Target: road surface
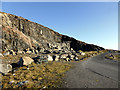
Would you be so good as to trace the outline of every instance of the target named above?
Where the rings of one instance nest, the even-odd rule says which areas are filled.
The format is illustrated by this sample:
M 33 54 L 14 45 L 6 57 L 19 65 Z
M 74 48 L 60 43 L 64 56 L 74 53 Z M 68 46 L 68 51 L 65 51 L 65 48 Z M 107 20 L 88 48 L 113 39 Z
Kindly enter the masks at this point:
M 89 58 L 88 60 L 78 62 L 75 64 L 75 68 L 72 69 L 67 72 L 66 75 L 65 80 L 64 78 L 63 88 L 118 88 L 118 62 L 116 61 L 105 59 L 105 57 L 104 56 L 108 53 L 105 53 L 103 54 Z

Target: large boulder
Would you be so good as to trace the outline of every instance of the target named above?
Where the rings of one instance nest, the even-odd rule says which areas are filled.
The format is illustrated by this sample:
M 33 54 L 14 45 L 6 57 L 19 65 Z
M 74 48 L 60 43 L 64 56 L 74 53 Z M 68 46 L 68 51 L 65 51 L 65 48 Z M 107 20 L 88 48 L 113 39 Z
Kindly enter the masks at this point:
M 6 74 L 11 71 L 12 71 L 12 66 L 9 64 L 0 64 L 0 73 L 5 74 Z
M 34 61 L 32 58 L 25 56 L 23 58 L 22 56 L 18 63 L 19 67 L 20 66 L 26 65 L 26 66 L 30 64 Z

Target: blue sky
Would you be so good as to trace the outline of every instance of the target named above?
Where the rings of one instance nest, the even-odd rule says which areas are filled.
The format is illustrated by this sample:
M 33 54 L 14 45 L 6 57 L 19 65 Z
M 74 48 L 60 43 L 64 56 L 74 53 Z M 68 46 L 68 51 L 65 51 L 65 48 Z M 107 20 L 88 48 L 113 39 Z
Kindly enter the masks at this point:
M 21 16 L 34 22 L 36 22 L 52 29 L 62 34 L 67 35 L 71 37 L 73 37 L 81 41 L 83 41 L 87 43 L 98 45 L 103 47 L 107 49 L 118 49 L 118 3 L 116 2 L 30 2 L 15 2 L 5 2 L 3 3 L 2 4 L 2 11 L 8 13 L 15 14 L 13 15 Z

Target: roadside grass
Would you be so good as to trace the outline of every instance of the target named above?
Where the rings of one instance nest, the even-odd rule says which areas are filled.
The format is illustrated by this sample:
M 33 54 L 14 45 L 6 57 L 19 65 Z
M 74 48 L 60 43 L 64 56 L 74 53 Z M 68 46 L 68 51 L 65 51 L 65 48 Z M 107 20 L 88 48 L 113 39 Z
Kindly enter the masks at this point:
M 69 70 L 70 68 L 74 68 L 74 64 L 72 63 L 75 61 L 68 62 L 64 62 L 60 61 L 62 62 L 50 62 L 41 64 L 37 64 L 33 63 L 27 66 L 24 66 L 17 69 L 16 70 L 15 72 L 10 72 L 6 75 L 2 77 L 2 81 L 3 89 L 8 88 L 17 88 L 21 89 L 25 88 L 23 89 L 30 88 L 41 88 L 39 89 L 48 88 L 59 88 L 61 83 L 62 83 L 62 79 L 64 76 L 65 72 Z M 94 56 L 105 52 L 103 51 L 99 51 L 99 53 L 96 51 L 91 51 L 89 52 L 85 52 L 84 51 L 85 55 L 80 55 L 77 57 L 81 60 L 85 60 L 90 57 L 94 54 Z M 7 61 L 7 60 L 11 61 L 14 60 L 16 61 L 12 61 L 15 63 L 19 61 L 18 60 L 24 55 L 20 54 L 22 55 L 17 55 L 13 56 L 11 55 L 3 57 L 2 59 Z M 22 81 L 28 81 L 28 83 L 26 83 L 23 85 L 19 85 L 20 82 L 24 82 Z M 36 57 L 33 55 L 26 55 L 24 56 L 28 56 L 32 58 L 32 57 Z
M 105 58 L 112 60 L 120 60 L 120 55 L 116 54 L 118 55 L 113 55 L 112 53 L 113 56 L 110 55 L 110 54 L 106 54 L 108 55 L 105 55 Z
M 31 64 L 27 67 L 25 66 L 21 67 L 13 74 L 10 72 L 6 75 L 2 77 L 2 81 L 3 89 L 6 88 L 21 88 L 19 89 L 28 88 L 34 88 L 32 87 L 37 88 L 57 88 L 59 87 L 62 80 L 61 80 L 64 75 L 64 73 L 70 69 L 72 65 L 70 63 L 66 62 L 47 62 L 49 63 L 37 64 L 33 63 Z M 19 86 L 18 83 L 23 81 L 28 81 L 28 83 L 26 83 L 23 85 Z M 12 82 L 14 83 L 9 83 Z
M 77 57 L 81 60 L 85 60 L 90 57 L 93 56 L 99 55 L 99 54 L 107 52 L 107 50 L 103 50 L 99 51 L 84 51 L 86 52 L 80 51 L 81 52 L 85 53 L 85 55 L 80 55 Z

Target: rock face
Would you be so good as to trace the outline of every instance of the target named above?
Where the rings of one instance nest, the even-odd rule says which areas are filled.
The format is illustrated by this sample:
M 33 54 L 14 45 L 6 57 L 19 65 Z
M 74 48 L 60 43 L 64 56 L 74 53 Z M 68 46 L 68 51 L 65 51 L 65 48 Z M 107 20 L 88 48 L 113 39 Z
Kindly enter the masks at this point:
M 74 51 L 82 50 L 83 51 L 90 51 L 103 50 L 104 48 L 94 45 L 85 43 L 68 36 L 64 35 L 62 35 L 52 30 L 51 29 L 39 24 L 30 21 L 19 16 L 16 16 L 11 14 L 0 12 L 0 14 L 2 17 L 2 51 L 13 50 L 15 52 L 21 53 L 25 52 L 30 53 L 35 52 L 33 53 L 44 52 L 46 50 L 47 53 L 50 53 L 52 51 L 54 51 L 54 53 L 58 52 L 54 49 L 60 50 L 63 50 L 65 52 L 69 52 L 72 47 Z M 25 51 L 25 50 L 29 48 L 29 51 Z M 50 52 L 48 52 L 49 50 Z

